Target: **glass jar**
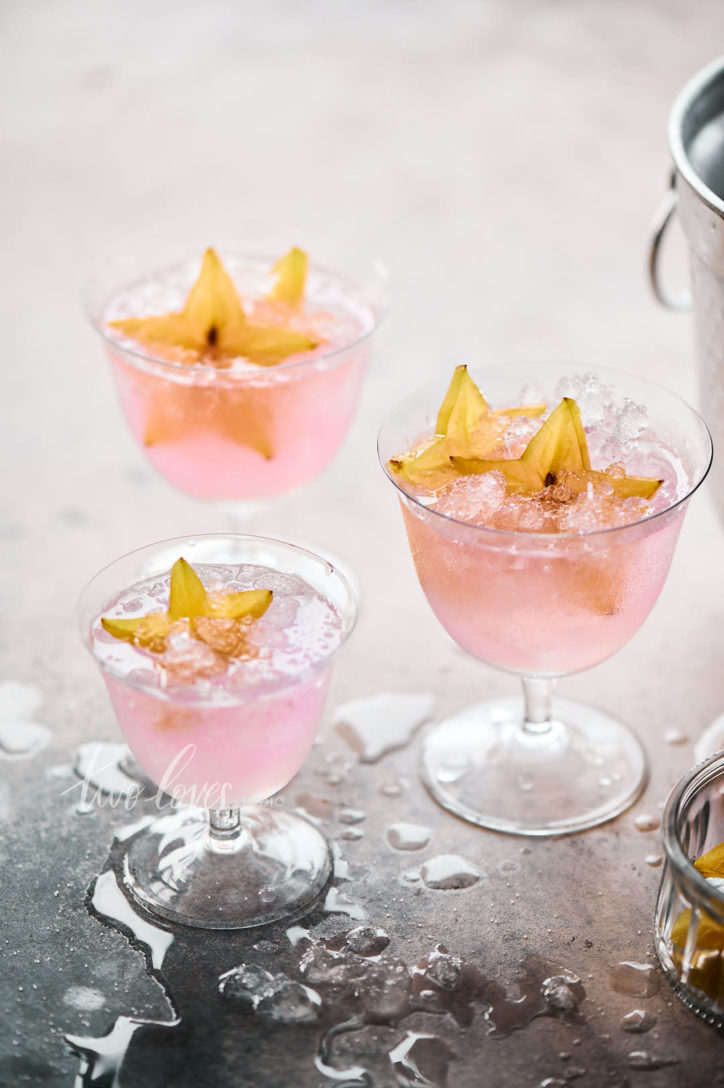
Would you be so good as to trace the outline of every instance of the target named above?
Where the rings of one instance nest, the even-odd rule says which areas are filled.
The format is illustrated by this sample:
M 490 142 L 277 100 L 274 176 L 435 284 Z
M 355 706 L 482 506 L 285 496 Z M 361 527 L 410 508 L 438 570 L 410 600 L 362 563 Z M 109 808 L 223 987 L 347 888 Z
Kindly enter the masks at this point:
M 719 753 L 689 771 L 677 784 L 667 800 L 663 821 L 663 841 L 666 855 L 655 915 L 655 943 L 659 960 L 680 1000 L 709 1023 L 724 1027 L 724 879 L 709 880 L 695 868 L 694 861 L 724 841 L 724 754 Z

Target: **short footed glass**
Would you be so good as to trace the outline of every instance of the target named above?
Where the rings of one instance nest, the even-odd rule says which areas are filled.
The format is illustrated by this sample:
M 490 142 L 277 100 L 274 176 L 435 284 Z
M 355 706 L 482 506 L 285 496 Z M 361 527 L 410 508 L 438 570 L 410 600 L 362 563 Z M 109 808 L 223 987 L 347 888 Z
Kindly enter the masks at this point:
M 648 408 L 652 443 L 664 444 L 685 466 L 688 481 L 682 495 L 656 514 L 625 527 L 561 534 L 497 530 L 454 519 L 407 492 L 388 463 L 432 433 L 445 384 L 431 383 L 401 404 L 382 426 L 378 446 L 381 463 L 398 494 L 412 555 L 422 588 L 437 618 L 459 645 L 480 660 L 521 677 L 524 697 L 499 699 L 470 706 L 427 732 L 423 751 L 423 779 L 440 805 L 478 825 L 523 836 L 563 834 L 599 824 L 626 809 L 639 794 L 646 780 L 646 759 L 641 745 L 629 728 L 610 714 L 586 705 L 552 697 L 555 679 L 594 666 L 619 650 L 641 626 L 657 599 L 668 572 L 687 502 L 708 473 L 712 454 L 710 436 L 702 420 L 680 397 L 642 379 L 610 370 L 587 368 L 619 397 L 642 403 Z M 519 405 L 523 389 L 532 383 L 544 392 L 548 404 L 555 404 L 557 383 L 572 372 L 559 364 L 519 364 L 470 371 L 492 408 Z
M 389 276 L 383 264 L 343 241 L 295 229 L 226 224 L 172 227 L 124 242 L 95 264 L 83 293 L 86 312 L 104 342 L 121 406 L 131 431 L 152 467 L 176 488 L 199 499 L 221 503 L 239 520 L 245 520 L 267 502 L 309 483 L 327 467 L 341 445 L 355 411 L 371 348 L 373 335 L 389 306 Z M 121 342 L 107 326 L 108 305 L 121 293 L 150 281 L 168 278 L 178 285 L 171 309 L 179 308 L 199 269 L 205 248 L 214 247 L 242 290 L 247 282 L 252 295 L 270 278 L 269 269 L 293 244 L 306 249 L 310 260 L 308 290 L 321 308 L 356 316 L 347 341 L 274 366 L 220 369 L 205 364 L 186 365 L 165 360 L 148 347 Z
M 330 849 L 321 833 L 302 817 L 285 811 L 270 799 L 297 774 L 311 748 L 319 728 L 336 653 L 354 628 L 357 612 L 356 600 L 347 579 L 326 560 L 297 546 L 261 537 L 218 534 L 163 541 L 125 555 L 101 571 L 84 590 L 77 609 L 82 639 L 99 664 L 119 725 L 137 763 L 158 789 L 166 812 L 128 841 L 123 860 L 123 879 L 131 894 L 148 910 L 170 920 L 204 928 L 226 929 L 245 928 L 285 918 L 299 918 L 313 907 L 331 876 Z M 194 692 L 193 687 L 169 690 L 116 668 L 101 657 L 91 636 L 93 624 L 118 594 L 154 575 L 165 575 L 181 555 L 192 564 L 251 564 L 302 578 L 339 615 L 340 637 L 334 653 L 312 661 L 303 673 L 241 688 Z M 174 808 L 163 790 L 192 801 Z

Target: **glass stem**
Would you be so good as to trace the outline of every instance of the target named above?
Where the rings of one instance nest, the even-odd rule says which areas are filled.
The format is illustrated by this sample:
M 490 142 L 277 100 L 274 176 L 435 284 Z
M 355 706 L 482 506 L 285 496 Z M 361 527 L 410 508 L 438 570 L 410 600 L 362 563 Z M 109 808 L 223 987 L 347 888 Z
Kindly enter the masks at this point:
M 223 848 L 224 844 L 232 843 L 240 837 L 242 830 L 241 812 L 239 807 L 226 808 L 228 809 L 209 810 L 209 835 L 213 843 Z
M 530 734 L 542 735 L 551 729 L 552 708 L 552 695 L 555 682 L 553 680 L 530 677 L 522 677 L 522 681 L 524 697 L 524 710 L 523 731 Z

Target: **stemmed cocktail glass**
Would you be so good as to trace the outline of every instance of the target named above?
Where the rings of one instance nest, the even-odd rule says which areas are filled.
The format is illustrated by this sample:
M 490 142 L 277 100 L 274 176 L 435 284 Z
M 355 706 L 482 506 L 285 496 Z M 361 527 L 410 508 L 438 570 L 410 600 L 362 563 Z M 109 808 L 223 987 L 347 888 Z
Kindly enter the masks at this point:
M 332 875 L 328 842 L 308 821 L 284 808 L 274 797 L 299 770 L 313 744 L 321 719 L 335 655 L 353 629 L 357 604 L 346 578 L 322 558 L 293 545 L 256 536 L 208 535 L 167 541 L 132 552 L 102 570 L 85 589 L 78 608 L 82 637 L 99 665 L 125 739 L 142 770 L 158 787 L 159 815 L 128 842 L 123 859 L 123 878 L 131 894 L 147 909 L 163 917 L 194 926 L 224 929 L 242 928 L 305 914 L 314 904 Z M 238 623 L 222 619 L 224 603 L 242 601 L 240 595 L 215 597 L 193 608 L 177 600 L 175 625 L 159 645 L 154 627 L 144 646 L 117 638 L 117 630 L 152 611 L 162 628 L 169 605 L 169 573 L 182 558 L 191 566 L 209 591 L 252 590 L 270 598 L 262 617 Z
M 433 611 L 455 642 L 480 660 L 522 677 L 523 698 L 495 699 L 465 709 L 429 731 L 424 744 L 423 773 L 426 784 L 441 806 L 483 827 L 527 835 L 561 834 L 596 825 L 624 810 L 639 794 L 646 777 L 645 755 L 633 732 L 609 713 L 569 700 L 552 699 L 555 679 L 595 666 L 619 650 L 640 627 L 658 598 L 670 564 L 688 500 L 706 476 L 712 459 L 711 439 L 701 418 L 676 395 L 641 379 L 613 371 L 596 370 L 595 376 L 619 402 L 620 412 L 609 412 L 609 423 L 635 417 L 644 404 L 649 420 L 632 453 L 638 475 L 663 477 L 667 481 L 649 515 L 622 526 L 565 533 L 502 530 L 471 523 L 432 508 L 431 500 L 409 490 L 389 464 L 432 434 L 445 387 L 436 382 L 410 397 L 384 422 L 379 439 L 380 459 L 397 492 L 418 577 Z M 472 370 L 472 375 L 491 407 L 500 409 L 531 401 L 526 389 L 533 383 L 551 408 L 561 396 L 558 384 L 566 372 L 562 366 L 545 364 Z M 583 425 L 601 426 L 599 406 L 582 398 Z

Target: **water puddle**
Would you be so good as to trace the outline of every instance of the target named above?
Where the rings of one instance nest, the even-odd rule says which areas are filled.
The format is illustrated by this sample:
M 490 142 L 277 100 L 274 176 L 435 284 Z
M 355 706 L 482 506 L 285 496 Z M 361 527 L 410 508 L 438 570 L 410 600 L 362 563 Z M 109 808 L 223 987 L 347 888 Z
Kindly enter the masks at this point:
M 64 1039 L 81 1060 L 73 1088 L 91 1088 L 96 1085 L 105 1088 L 120 1088 L 120 1072 L 131 1041 L 137 1030 L 146 1026 L 172 1029 L 180 1023 L 180 1019 L 173 1015 L 168 1020 L 159 1020 L 119 1015 L 110 1031 L 104 1036 L 96 1037 L 65 1034 Z M 158 974 L 174 938 L 172 933 L 157 926 L 138 915 L 125 896 L 112 869 L 107 869 L 98 876 L 86 904 L 92 914 L 124 933 L 135 948 L 136 944 L 146 957 L 149 966 L 171 1004 L 170 995 Z M 89 1011 L 102 1008 L 106 1000 L 101 992 L 86 986 L 73 986 L 64 994 L 64 1003 L 80 1011 Z
M 138 798 L 144 791 L 144 785 L 147 780 L 130 756 L 129 751 L 125 744 L 104 742 L 87 742 L 79 746 L 76 752 L 74 767 L 75 773 L 82 781 L 84 794 L 92 794 L 92 790 L 116 798 Z
M 632 997 L 650 997 L 659 990 L 659 979 L 654 966 L 649 964 L 624 961 L 615 965 L 610 969 L 609 977 L 612 988 L 617 992 Z
M 429 694 L 414 695 L 386 693 L 364 698 L 346 703 L 336 709 L 334 720 L 335 727 L 358 755 L 362 763 L 374 763 L 393 750 L 406 747 L 418 728 L 432 717 L 434 710 L 434 697 Z
M 110 1032 L 103 1037 L 87 1037 L 68 1034 L 63 1037 L 71 1048 L 81 1059 L 79 1070 L 74 1082 L 74 1088 L 121 1088 L 120 1071 L 126 1054 L 134 1034 L 140 1028 L 145 1026 L 174 1028 L 179 1021 L 157 1021 L 120 1015 L 115 1022 Z
M 42 693 L 36 687 L 13 681 L 0 682 L 0 756 L 11 759 L 30 758 L 47 745 L 51 736 L 51 730 L 44 724 L 35 720 L 35 716 L 40 709 L 44 701 Z
M 421 849 L 429 844 L 431 837 L 431 829 L 425 825 L 401 822 L 392 825 L 387 829 L 386 838 L 390 846 L 397 850 L 404 851 L 413 851 Z

